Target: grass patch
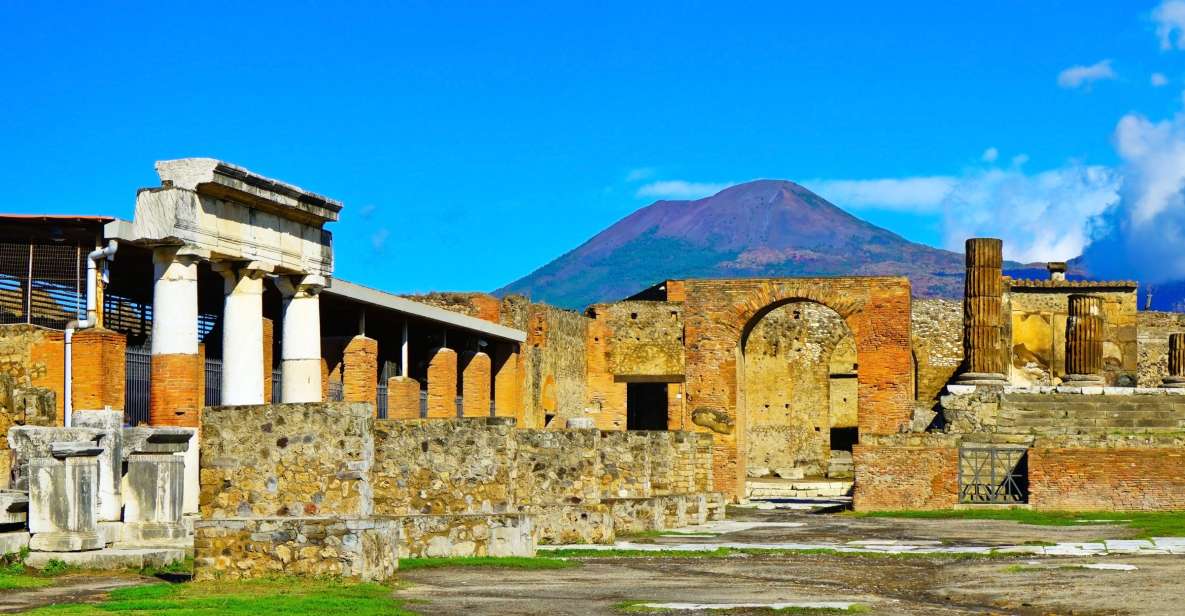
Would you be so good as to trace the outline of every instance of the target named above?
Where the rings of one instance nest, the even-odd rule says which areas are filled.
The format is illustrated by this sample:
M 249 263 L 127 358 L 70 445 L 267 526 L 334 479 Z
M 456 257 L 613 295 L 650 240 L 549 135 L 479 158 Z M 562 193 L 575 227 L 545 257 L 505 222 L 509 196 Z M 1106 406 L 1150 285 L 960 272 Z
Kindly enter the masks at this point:
M 193 572 L 193 568 L 194 562 L 192 557 L 187 557 L 180 561 L 174 561 L 162 567 L 145 567 L 137 571 L 138 574 L 147 577 L 191 576 Z
M 914 553 L 906 552 L 898 553 L 845 551 L 827 548 L 805 549 L 764 549 L 726 548 L 722 547 L 712 550 L 693 551 L 677 550 L 650 550 L 616 549 L 599 550 L 574 548 L 548 551 L 556 557 L 580 559 L 615 558 L 723 558 L 753 556 L 830 556 L 848 558 L 894 559 L 907 560 L 970 560 L 996 558 L 1017 558 L 1018 555 L 992 552 L 982 553 Z
M 96 604 L 70 604 L 42 608 L 26 613 L 44 616 L 91 616 L 118 613 L 132 616 L 165 614 L 171 616 L 203 616 L 215 614 L 231 616 L 259 616 L 263 614 L 314 615 L 345 613 L 355 616 L 412 616 L 412 612 L 401 609 L 401 602 L 393 598 L 391 588 L 377 584 L 359 584 L 327 579 L 305 579 L 284 577 L 263 580 L 198 582 L 182 584 L 161 583 L 112 591 L 107 600 Z
M 1185 536 L 1185 512 L 1094 512 L 1038 511 L 1026 509 L 969 509 L 963 510 L 909 511 L 853 512 L 846 514 L 861 517 L 879 517 L 932 519 L 1005 520 L 1029 525 L 1052 526 L 1086 526 L 1103 520 L 1126 526 L 1136 531 L 1136 538 Z M 1088 519 L 1095 522 L 1081 522 Z
M 29 552 L 27 546 L 18 553 L 11 553 L 0 556 L 0 590 L 17 590 L 39 588 L 53 585 L 52 575 L 48 575 L 26 567 L 24 561 Z
M 1048 567 L 1020 564 L 1012 564 L 1014 565 L 1009 565 L 1003 568 L 1003 572 L 1011 574 L 1029 573 L 1043 571 L 1048 569 Z
M 871 609 L 866 606 L 857 604 L 846 608 L 825 608 L 793 607 L 781 608 L 755 607 L 707 610 L 713 614 L 733 614 L 742 613 L 747 615 L 764 614 L 818 616 L 858 614 L 869 613 Z M 615 605 L 614 609 L 620 613 L 635 614 L 666 614 L 679 613 L 685 611 L 656 607 L 649 607 L 648 603 L 662 603 L 658 601 L 625 601 Z
M 577 563 L 557 557 L 472 557 L 432 558 L 428 557 L 401 559 L 398 566 L 401 572 L 419 569 L 454 567 L 483 567 L 539 570 L 550 569 L 559 569 L 578 566 Z

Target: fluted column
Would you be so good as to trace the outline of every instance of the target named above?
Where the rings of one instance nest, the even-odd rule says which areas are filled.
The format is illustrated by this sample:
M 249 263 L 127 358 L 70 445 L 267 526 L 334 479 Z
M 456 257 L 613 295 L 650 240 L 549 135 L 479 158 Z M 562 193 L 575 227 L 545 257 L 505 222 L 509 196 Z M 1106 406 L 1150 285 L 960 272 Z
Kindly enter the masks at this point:
M 1083 295 L 1070 295 L 1069 300 L 1069 313 L 1066 330 L 1066 374 L 1063 380 L 1066 384 L 1083 385 L 1100 385 L 1104 382 L 1102 377 L 1103 319 L 1102 299 L 1097 296 Z
M 1002 341 L 1003 321 L 1002 240 L 992 238 L 973 238 L 965 241 L 966 269 L 964 304 L 964 369 L 957 381 L 966 384 L 982 384 L 1001 385 L 1006 383 L 1005 370 L 1005 360 Z
M 1168 376 L 1164 378 L 1163 386 L 1167 388 L 1185 388 L 1185 333 L 1174 333 L 1169 335 L 1168 356 Z

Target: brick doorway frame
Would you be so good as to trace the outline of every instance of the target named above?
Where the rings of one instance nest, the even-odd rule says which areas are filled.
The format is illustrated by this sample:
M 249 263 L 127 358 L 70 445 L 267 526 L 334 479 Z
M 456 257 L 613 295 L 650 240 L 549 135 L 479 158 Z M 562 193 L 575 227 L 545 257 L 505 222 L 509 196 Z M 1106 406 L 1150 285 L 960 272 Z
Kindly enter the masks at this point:
M 748 331 L 767 313 L 788 302 L 803 301 L 821 304 L 839 313 L 851 331 L 857 347 L 858 428 L 861 435 L 897 433 L 912 415 L 911 324 L 910 283 L 905 277 L 841 277 L 831 278 L 684 280 L 685 296 L 684 306 L 686 379 L 686 425 L 714 433 L 714 473 L 716 489 L 735 499 L 742 498 L 746 473 L 745 444 L 746 418 L 739 404 L 743 365 L 741 344 Z

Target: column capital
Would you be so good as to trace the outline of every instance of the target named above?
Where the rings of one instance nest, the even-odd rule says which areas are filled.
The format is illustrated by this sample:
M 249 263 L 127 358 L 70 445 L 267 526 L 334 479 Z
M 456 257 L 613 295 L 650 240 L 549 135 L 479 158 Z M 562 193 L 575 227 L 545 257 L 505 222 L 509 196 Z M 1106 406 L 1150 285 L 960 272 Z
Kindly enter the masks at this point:
M 277 275 L 273 280 L 281 293 L 286 298 L 291 298 L 298 295 L 307 296 L 314 296 L 320 293 L 328 284 L 326 277 L 318 275 L 296 274 L 294 275 Z
M 210 251 L 191 245 L 158 245 L 153 247 L 153 258 L 154 262 L 162 263 L 173 262 L 175 261 L 187 266 L 202 260 L 208 260 L 210 257 Z

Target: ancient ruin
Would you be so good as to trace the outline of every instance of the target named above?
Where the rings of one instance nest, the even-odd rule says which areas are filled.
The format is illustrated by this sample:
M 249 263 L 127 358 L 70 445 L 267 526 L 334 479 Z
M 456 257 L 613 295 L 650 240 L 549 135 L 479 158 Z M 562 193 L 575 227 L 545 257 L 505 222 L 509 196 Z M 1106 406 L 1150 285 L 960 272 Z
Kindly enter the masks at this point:
M 964 302 L 914 299 L 905 277 L 665 280 L 622 300 L 572 312 L 514 297 L 457 292 L 401 297 L 334 278 L 331 224 L 344 214 L 342 203 L 218 160 L 189 159 L 157 163 L 160 186 L 138 191 L 133 221 L 69 217 L 8 220 L 1 242 L 26 259 L 0 272 L 8 284 L 0 296 L 0 413 L 8 438 L 0 450 L 3 551 L 33 550 L 32 563 L 54 559 L 114 568 L 194 554 L 197 578 L 248 578 L 280 573 L 388 580 L 402 558 L 429 556 L 529 556 L 548 544 L 612 544 L 617 534 L 673 528 L 724 518 L 726 503 L 754 498 L 850 495 L 857 511 L 1012 505 L 1044 510 L 1185 510 L 1185 315 L 1138 311 L 1134 282 L 1068 280 L 1065 263 L 1050 263 L 1048 280 L 1021 280 L 1005 276 L 1000 240 L 968 239 Z M 64 258 L 71 266 L 50 276 L 47 264 Z

